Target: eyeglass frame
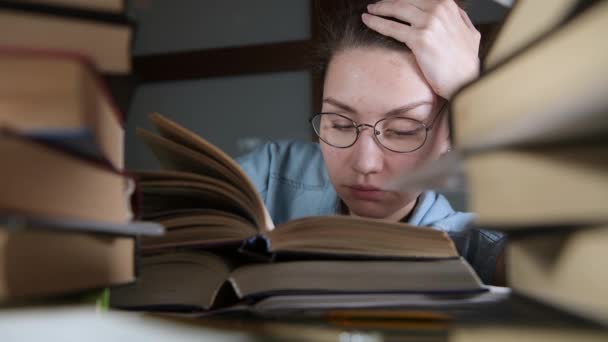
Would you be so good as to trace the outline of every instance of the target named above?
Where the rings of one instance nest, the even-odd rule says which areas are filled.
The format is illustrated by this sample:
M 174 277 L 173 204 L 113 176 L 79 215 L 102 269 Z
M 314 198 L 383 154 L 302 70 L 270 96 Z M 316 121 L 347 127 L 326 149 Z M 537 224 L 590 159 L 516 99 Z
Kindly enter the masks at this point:
M 411 153 L 416 151 L 423 147 L 427 140 L 429 132 L 433 129 L 436 120 L 445 109 L 447 108 L 449 101 L 445 100 L 441 107 L 436 113 L 428 126 L 423 122 L 414 118 L 404 117 L 399 117 L 414 121 L 422 125 L 425 130 L 425 137 L 423 142 L 415 149 L 408 151 L 396 151 L 385 146 L 378 138 L 379 132 L 376 128 L 378 123 L 395 117 L 389 117 L 383 118 L 377 121 L 372 125 L 364 123 L 360 124 L 345 115 L 331 112 L 323 112 L 316 114 L 308 120 L 318 138 L 329 145 L 336 148 L 348 148 L 353 146 L 357 141 L 361 133 L 360 127 L 368 127 L 372 128 L 375 141 L 387 150 L 397 153 Z M 354 140 L 350 145 L 341 147 L 340 146 L 336 146 L 324 140 L 317 131 L 312 121 L 316 117 L 322 115 L 329 115 L 327 114 L 337 115 L 346 119 L 353 123 L 356 130 L 356 136 Z

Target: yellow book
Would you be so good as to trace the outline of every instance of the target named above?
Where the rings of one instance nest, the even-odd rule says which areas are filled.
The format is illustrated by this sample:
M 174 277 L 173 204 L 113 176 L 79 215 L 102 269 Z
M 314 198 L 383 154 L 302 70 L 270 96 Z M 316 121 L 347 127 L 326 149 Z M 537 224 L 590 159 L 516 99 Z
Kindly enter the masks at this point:
M 167 248 L 235 244 L 251 238 L 259 237 L 265 251 L 272 253 L 279 252 L 381 257 L 449 258 L 457 257 L 458 253 L 448 235 L 443 231 L 384 220 L 367 219 L 348 216 L 310 217 L 286 222 L 275 228 L 260 196 L 252 182 L 236 162 L 222 151 L 194 133 L 159 114 L 152 114 L 151 119 L 161 135 L 141 129 L 137 132 L 160 161 L 165 170 L 134 172 L 138 179 L 138 187 L 143 195 L 141 211 L 143 218 L 159 222 L 167 228 L 166 236 L 142 238 L 142 252 L 157 252 Z
M 533 226 L 548 227 L 570 225 L 591 224 L 608 221 L 608 212 L 605 207 L 608 202 L 608 144 L 583 144 L 568 146 L 553 146 L 541 148 L 525 147 L 484 151 L 465 156 L 463 164 L 468 187 L 468 209 L 477 214 L 477 223 L 483 227 L 493 227 L 501 229 L 525 229 Z
M 0 208 L 3 212 L 59 219 L 64 218 L 116 223 L 126 223 L 133 218 L 131 203 L 131 196 L 134 186 L 132 179 L 108 165 L 97 161 L 88 159 L 61 148 L 14 133 L 4 132 L 0 137 L 0 155 L 2 155 L 2 166 L 0 170 Z
M 527 233 L 512 238 L 507 248 L 507 269 L 508 283 L 515 291 L 564 310 L 596 321 L 604 325 L 608 325 L 608 269 L 606 247 L 608 240 L 608 227 L 604 225 L 593 227 L 581 227 L 577 230 Z
M 228 256 L 199 251 L 176 251 L 142 257 L 137 282 L 133 284 L 112 289 L 110 299 L 112 307 L 145 310 L 191 311 L 219 309 L 232 307 L 238 310 L 247 310 L 247 306 L 260 299 L 286 294 L 317 297 L 320 293 L 326 295 L 329 302 L 332 296 L 351 295 L 373 295 L 359 301 L 360 306 L 373 305 L 379 299 L 372 294 L 414 294 L 426 295 L 425 299 L 430 302 L 437 298 L 459 298 L 463 301 L 487 290 L 469 265 L 461 258 L 422 260 L 288 260 L 268 263 L 252 262 L 241 256 Z
M 19 49 L 0 49 L 0 123 L 0 128 L 10 130 L 58 145 L 99 160 L 108 162 L 118 169 L 122 169 L 124 165 L 124 141 L 123 116 L 115 106 L 105 84 L 99 76 L 91 62 L 86 57 L 76 54 L 63 52 L 35 51 Z
M 608 30 L 608 2 L 601 1 L 560 28 L 462 89 L 453 98 L 451 112 L 452 133 L 455 145 L 465 150 L 531 143 L 544 143 L 575 139 L 602 138 L 608 130 L 608 96 L 608 80 L 605 76 L 608 72 L 608 45 L 598 43 Z
M 30 227 L 18 229 L 5 225 L 0 225 L 0 302 L 11 301 L 62 295 L 115 285 L 131 283 L 135 280 L 135 242 L 134 237 L 100 234 L 85 231 L 42 229 L 38 227 Z
M 576 7 L 580 0 L 555 0 L 549 1 L 527 0 L 516 0 L 514 4 L 502 23 L 500 29 L 483 61 L 484 68 L 489 69 L 495 66 L 524 47 L 535 39 L 549 32 L 558 26 Z
M 81 54 L 89 57 L 100 71 L 111 74 L 123 74 L 131 72 L 131 42 L 133 30 L 132 24 L 124 14 L 104 11 L 94 11 L 52 6 L 46 6 L 36 3 L 20 1 L 2 1 L 0 5 L 0 32 L 11 32 L 0 36 L 0 46 L 8 47 L 47 50 L 58 50 Z
M 458 327 L 450 331 L 447 341 L 452 342 L 474 342 L 479 341 L 510 342 L 514 341 L 555 342 L 568 342 L 572 341 L 585 342 L 599 342 L 608 340 L 608 333 L 600 329 L 595 329 L 556 327 L 536 327 L 532 325 L 525 326 L 491 325 L 490 326 L 466 327 Z
M 12 2 L 17 2 L 37 4 L 41 4 L 53 6 L 61 6 L 70 8 L 85 9 L 103 12 L 116 13 L 123 13 L 125 9 L 125 0 L 9 0 Z

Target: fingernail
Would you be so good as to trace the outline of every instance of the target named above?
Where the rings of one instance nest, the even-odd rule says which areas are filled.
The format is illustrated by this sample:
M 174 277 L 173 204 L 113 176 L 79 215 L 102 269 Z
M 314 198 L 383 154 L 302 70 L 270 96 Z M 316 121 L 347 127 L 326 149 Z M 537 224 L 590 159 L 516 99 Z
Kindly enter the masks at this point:
M 375 7 L 375 6 L 374 4 L 371 4 L 367 5 L 367 10 L 369 11 L 373 11 Z

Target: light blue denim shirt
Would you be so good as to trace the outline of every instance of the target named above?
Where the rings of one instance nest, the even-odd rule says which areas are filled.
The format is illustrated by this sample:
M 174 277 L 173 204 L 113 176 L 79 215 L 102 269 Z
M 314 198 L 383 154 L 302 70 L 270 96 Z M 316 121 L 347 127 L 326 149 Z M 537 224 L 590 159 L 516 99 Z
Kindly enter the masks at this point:
M 318 144 L 314 143 L 290 141 L 283 141 L 265 144 L 252 152 L 236 159 L 250 177 L 261 195 L 275 224 L 306 216 L 333 215 L 338 214 L 340 200 L 329 178 Z M 493 276 L 497 257 L 502 250 L 504 239 L 501 234 L 482 230 L 467 229 L 467 225 L 473 220 L 473 214 L 454 211 L 445 197 L 432 191 L 426 191 L 421 194 L 408 222 L 413 225 L 430 227 L 448 232 L 454 241 L 461 255 L 467 259 L 484 282 L 489 283 Z

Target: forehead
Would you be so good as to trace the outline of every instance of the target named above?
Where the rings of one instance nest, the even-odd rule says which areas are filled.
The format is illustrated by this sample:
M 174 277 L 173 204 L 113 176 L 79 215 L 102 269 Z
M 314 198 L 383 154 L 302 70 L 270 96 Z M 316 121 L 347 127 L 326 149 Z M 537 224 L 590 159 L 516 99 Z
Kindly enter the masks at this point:
M 324 84 L 324 97 L 331 97 L 345 103 L 361 112 L 374 113 L 381 113 L 417 101 L 432 101 L 434 94 L 419 68 L 412 53 L 396 51 L 383 48 L 375 48 L 363 47 L 361 48 L 350 48 L 337 53 L 329 63 Z

